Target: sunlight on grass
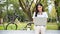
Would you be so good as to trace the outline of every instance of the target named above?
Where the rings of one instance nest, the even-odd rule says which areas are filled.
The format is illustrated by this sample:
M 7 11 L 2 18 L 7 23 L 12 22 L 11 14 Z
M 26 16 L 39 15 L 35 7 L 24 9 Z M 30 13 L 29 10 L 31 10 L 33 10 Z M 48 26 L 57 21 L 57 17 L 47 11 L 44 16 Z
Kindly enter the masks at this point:
M 58 28 L 58 27 L 57 23 L 48 23 L 47 26 L 47 30 L 57 30 Z
M 18 24 L 18 28 L 16 29 L 21 30 L 27 25 L 27 24 L 28 23 L 18 23 L 17 26 Z
M 4 30 L 4 27 L 0 25 L 0 30 Z

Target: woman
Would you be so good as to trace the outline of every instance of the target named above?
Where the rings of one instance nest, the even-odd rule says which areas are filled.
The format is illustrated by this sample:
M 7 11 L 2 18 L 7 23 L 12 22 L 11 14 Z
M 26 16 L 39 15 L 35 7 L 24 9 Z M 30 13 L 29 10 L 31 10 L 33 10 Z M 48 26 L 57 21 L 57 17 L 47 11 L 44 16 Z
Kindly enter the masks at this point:
M 36 11 L 34 13 L 32 18 L 34 19 L 34 17 L 44 17 L 48 18 L 48 16 L 46 12 L 44 12 L 42 4 L 41 5 L 40 3 L 36 5 Z M 45 29 L 46 29 L 44 25 L 38 26 L 35 25 L 34 29 L 35 27 L 35 34 L 40 34 L 38 33 L 45 34 Z

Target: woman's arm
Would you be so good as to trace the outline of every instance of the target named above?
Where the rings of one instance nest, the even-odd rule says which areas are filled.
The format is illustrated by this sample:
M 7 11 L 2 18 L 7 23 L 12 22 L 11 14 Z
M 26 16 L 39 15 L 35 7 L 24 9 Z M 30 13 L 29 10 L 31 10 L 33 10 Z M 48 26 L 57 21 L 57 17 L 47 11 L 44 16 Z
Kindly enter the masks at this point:
M 47 19 L 48 22 L 48 15 L 46 11 L 45 15 Z
M 45 17 L 48 18 L 48 15 L 46 11 L 45 13 Z

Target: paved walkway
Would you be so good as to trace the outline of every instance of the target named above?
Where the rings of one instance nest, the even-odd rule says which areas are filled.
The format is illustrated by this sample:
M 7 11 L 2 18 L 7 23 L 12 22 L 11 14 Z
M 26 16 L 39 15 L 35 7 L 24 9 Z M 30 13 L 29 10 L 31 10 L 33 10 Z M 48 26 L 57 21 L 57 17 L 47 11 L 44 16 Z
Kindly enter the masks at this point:
M 30 31 L 22 30 L 0 30 L 0 34 L 34 34 L 34 31 Z M 60 34 L 60 30 L 48 30 L 47 29 L 46 34 Z

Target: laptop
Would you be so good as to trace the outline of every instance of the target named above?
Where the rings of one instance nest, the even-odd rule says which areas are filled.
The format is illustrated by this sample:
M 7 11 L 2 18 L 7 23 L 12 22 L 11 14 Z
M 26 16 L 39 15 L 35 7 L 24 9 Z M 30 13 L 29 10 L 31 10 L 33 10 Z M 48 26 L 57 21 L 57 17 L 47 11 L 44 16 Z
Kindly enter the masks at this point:
M 36 17 L 32 19 L 34 20 L 33 21 L 36 26 L 39 25 L 39 26 L 44 25 L 46 25 L 47 21 L 47 18 L 43 17 L 42 18 L 40 17 Z

